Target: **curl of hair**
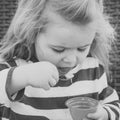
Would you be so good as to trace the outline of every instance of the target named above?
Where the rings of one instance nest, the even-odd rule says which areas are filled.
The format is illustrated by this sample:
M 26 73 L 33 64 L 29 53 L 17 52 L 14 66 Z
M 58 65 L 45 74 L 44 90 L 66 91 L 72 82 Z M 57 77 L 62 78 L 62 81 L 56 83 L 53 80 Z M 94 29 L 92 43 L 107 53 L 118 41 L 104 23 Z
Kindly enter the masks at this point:
M 42 18 L 42 13 L 45 7 L 46 3 L 47 0 L 19 0 L 18 7 L 16 11 L 15 15 L 12 20 L 8 30 L 6 34 L 2 40 L 0 44 L 0 56 L 6 60 L 12 59 L 10 58 L 14 57 L 21 58 L 25 58 L 28 60 L 29 60 L 32 54 L 31 48 L 35 41 L 38 33 L 39 33 L 44 24 L 45 24 L 46 20 L 47 19 Z

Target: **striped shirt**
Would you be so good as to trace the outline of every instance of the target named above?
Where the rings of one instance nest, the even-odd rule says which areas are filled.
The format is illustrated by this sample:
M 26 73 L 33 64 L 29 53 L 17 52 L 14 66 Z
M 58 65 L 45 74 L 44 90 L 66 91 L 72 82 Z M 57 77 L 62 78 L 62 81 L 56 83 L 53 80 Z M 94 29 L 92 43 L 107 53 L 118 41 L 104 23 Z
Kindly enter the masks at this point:
M 14 62 L 15 61 L 5 62 L 1 62 L 0 65 L 0 116 L 0 120 L 72 120 L 69 109 L 67 107 L 65 103 L 69 98 L 80 96 L 85 96 L 93 98 L 99 100 L 100 102 L 107 111 L 109 116 L 109 120 L 120 120 L 120 102 L 116 91 L 108 85 L 106 74 L 102 65 L 100 64 L 99 64 L 98 60 L 92 57 L 88 57 L 80 66 L 78 72 L 74 73 L 74 77 L 70 80 L 64 81 L 59 80 L 59 82 L 53 87 L 49 90 L 45 90 L 40 88 L 34 88 L 30 86 L 28 86 L 25 88 L 19 91 L 13 97 L 9 96 L 9 82 L 11 78 L 13 69 L 15 68 L 12 66 L 18 66 L 32 63 L 31 61 L 27 62 L 25 60 L 19 59 Z

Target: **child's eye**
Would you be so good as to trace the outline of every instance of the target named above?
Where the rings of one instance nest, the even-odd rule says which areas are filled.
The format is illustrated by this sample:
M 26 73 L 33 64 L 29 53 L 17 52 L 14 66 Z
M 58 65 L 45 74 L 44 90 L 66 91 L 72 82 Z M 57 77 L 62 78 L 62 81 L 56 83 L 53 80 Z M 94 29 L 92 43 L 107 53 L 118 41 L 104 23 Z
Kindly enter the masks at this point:
M 87 49 L 85 48 L 78 48 L 76 49 L 80 52 L 83 52 Z
M 58 53 L 61 53 L 65 51 L 65 49 L 63 47 L 62 49 L 56 48 L 52 48 L 53 50 L 54 51 Z

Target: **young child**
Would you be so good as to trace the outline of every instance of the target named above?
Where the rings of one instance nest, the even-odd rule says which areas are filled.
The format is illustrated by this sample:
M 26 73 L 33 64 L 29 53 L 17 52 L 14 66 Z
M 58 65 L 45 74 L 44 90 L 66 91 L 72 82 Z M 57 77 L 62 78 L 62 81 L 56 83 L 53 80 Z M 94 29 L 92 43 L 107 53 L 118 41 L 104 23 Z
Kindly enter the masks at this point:
M 104 14 L 102 0 L 19 0 L 18 8 L 9 28 L 5 36 L 1 42 L 0 55 L 1 56 L 0 63 L 0 119 L 3 120 L 63 120 L 72 120 L 69 110 L 65 104 L 66 101 L 70 98 L 80 96 L 85 96 L 93 98 L 99 101 L 97 112 L 88 114 L 85 119 L 90 120 L 90 119 L 99 120 L 120 120 L 120 104 L 118 96 L 115 90 L 108 85 L 109 80 L 107 81 L 108 70 L 109 64 L 109 56 L 108 56 L 111 46 L 112 42 L 114 42 L 114 31 L 109 22 Z

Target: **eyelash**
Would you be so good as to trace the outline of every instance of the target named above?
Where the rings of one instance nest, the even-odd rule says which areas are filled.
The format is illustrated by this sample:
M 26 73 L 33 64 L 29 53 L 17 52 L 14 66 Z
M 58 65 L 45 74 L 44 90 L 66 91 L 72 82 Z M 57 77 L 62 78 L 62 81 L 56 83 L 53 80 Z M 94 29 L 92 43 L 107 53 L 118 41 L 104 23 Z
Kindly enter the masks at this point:
M 58 53 L 61 53 L 65 51 L 65 49 L 60 50 L 53 48 L 52 47 L 53 51 L 54 51 Z M 86 49 L 87 48 L 81 49 L 82 48 L 78 48 L 76 49 L 80 52 L 84 52 Z
M 76 49 L 80 52 L 84 52 L 87 48 L 83 48 L 83 49 L 80 48 Z
M 61 53 L 65 51 L 65 49 L 60 50 L 53 48 L 52 47 L 53 51 L 54 51 L 58 53 Z

